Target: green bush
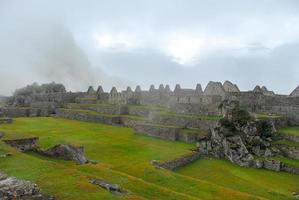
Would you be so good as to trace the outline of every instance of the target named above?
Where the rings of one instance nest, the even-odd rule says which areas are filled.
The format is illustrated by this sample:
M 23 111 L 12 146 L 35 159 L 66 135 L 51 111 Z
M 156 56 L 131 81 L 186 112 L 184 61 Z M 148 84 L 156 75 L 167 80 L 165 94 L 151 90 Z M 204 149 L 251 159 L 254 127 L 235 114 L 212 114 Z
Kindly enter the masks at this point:
M 250 114 L 247 110 L 242 109 L 241 110 L 239 106 L 236 106 L 232 111 L 232 122 L 236 124 L 238 124 L 242 126 L 244 126 L 248 122 L 253 120 L 252 116 Z
M 257 129 L 259 134 L 260 132 L 260 136 L 263 138 L 266 138 L 273 137 L 273 133 L 272 126 L 270 122 L 265 120 L 262 120 L 257 122 Z
M 226 118 L 223 118 L 219 120 L 219 124 L 220 123 L 222 127 L 226 128 L 231 131 L 234 132 L 236 129 L 234 125 L 230 120 Z

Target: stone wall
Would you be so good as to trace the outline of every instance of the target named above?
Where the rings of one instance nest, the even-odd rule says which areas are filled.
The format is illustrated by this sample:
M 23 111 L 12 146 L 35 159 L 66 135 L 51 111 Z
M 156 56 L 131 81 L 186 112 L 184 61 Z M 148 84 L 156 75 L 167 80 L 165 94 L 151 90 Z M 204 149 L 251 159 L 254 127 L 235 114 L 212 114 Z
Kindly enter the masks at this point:
M 256 168 L 261 168 L 270 170 L 275 171 L 281 171 L 290 173 L 299 175 L 299 168 L 294 167 L 282 162 L 278 160 L 268 159 L 264 159 L 266 160 L 256 160 L 257 163 Z
M 291 141 L 298 142 L 299 142 L 299 136 L 293 135 L 283 135 L 284 138 Z
M 13 140 L 4 140 L 5 143 L 23 152 L 27 151 L 36 150 L 38 147 L 39 138 L 38 137 L 34 137 L 32 138 L 15 139 Z
M 167 140 L 178 141 L 189 143 L 194 143 L 200 139 L 204 137 L 205 136 L 201 133 L 195 131 L 193 132 L 188 132 L 184 131 L 184 129 L 172 126 L 155 125 L 151 124 L 138 123 L 132 128 L 134 128 L 134 132 L 137 134 L 147 135 L 148 136 L 155 137 Z
M 2 107 L 4 108 L 0 108 L 0 117 L 31 117 L 42 116 L 46 117 L 51 115 L 55 113 L 55 109 L 39 108 L 21 107 Z
M 105 115 L 91 114 L 93 113 L 83 112 L 74 110 L 66 109 L 58 109 L 57 108 L 55 117 L 58 117 L 70 119 L 84 121 L 90 122 L 94 122 L 108 124 L 113 125 L 120 124 L 120 118 L 118 117 L 116 117 Z
M 190 116 L 183 117 L 185 116 L 181 116 L 162 114 L 157 114 L 150 117 L 150 120 L 152 123 L 169 125 L 182 127 L 187 128 L 195 128 L 208 129 L 213 126 L 217 123 L 217 120 L 208 120 L 202 119 L 195 117 Z
M 180 130 L 179 128 L 167 126 L 160 126 L 148 124 L 139 124 L 134 127 L 135 133 L 138 134 L 146 135 L 159 138 L 164 139 L 175 141 L 177 140 L 177 136 Z
M 277 145 L 278 149 L 282 152 L 284 156 L 292 159 L 296 159 L 299 160 L 299 147 L 295 147 L 283 145 Z
M 194 151 L 194 152 L 184 155 L 179 158 L 169 161 L 161 163 L 157 162 L 158 161 L 154 162 L 153 163 L 154 166 L 170 170 L 175 170 L 180 167 L 182 167 L 196 160 L 200 159 L 201 156 L 199 152 Z
M 227 93 L 225 99 L 235 100 L 239 101 L 241 106 L 244 107 L 250 111 L 255 112 L 261 112 L 277 114 L 286 115 L 294 125 L 298 125 L 299 123 L 299 97 L 291 97 L 283 95 L 271 95 L 273 96 L 265 95 L 261 94 L 263 93 L 249 92 L 243 92 L 235 93 L 237 92 L 233 92 L 231 93 Z
M 11 124 L 13 121 L 11 118 L 0 118 L 0 124 Z

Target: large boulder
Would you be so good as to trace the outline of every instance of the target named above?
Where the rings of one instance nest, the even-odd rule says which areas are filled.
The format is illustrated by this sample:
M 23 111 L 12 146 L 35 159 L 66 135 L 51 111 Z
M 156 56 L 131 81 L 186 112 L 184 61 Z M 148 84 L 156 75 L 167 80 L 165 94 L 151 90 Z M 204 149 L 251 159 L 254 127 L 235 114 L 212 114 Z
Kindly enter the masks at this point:
M 11 200 L 15 199 L 24 200 L 52 200 L 56 199 L 54 197 L 48 196 L 41 194 L 41 191 L 39 187 L 35 184 L 30 182 L 31 181 L 20 180 L 14 177 L 9 177 L 6 175 L 0 172 L 0 199 L 3 200 Z
M 84 148 L 82 147 L 75 147 L 71 145 L 63 144 L 59 144 L 47 150 L 39 152 L 42 153 L 44 155 L 48 156 L 65 160 L 73 160 L 77 162 L 79 164 L 84 164 L 88 162 L 88 161 L 85 157 L 84 152 Z

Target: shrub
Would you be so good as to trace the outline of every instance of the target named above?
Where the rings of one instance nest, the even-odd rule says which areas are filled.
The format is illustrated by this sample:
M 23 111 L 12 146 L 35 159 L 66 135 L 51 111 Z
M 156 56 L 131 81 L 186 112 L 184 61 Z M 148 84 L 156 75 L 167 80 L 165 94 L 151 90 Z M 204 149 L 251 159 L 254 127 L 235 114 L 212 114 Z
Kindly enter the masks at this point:
M 272 126 L 271 122 L 264 120 L 260 120 L 262 121 L 258 121 L 257 124 L 257 130 L 259 134 L 260 132 L 260 136 L 263 138 L 268 138 L 273 136 L 273 133 Z
M 232 111 L 232 122 L 240 125 L 243 126 L 248 122 L 253 120 L 252 116 L 250 114 L 247 110 L 242 109 L 241 110 L 239 106 L 236 106 Z
M 231 121 L 226 118 L 223 118 L 219 120 L 220 125 L 225 128 L 226 128 L 231 131 L 234 132 L 236 130 L 234 125 Z

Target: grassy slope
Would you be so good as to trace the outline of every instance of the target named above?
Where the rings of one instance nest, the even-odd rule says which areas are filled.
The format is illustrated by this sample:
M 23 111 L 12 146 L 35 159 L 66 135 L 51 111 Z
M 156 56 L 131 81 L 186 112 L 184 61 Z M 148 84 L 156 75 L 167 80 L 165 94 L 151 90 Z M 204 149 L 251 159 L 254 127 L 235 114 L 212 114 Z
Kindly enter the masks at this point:
M 284 139 L 280 139 L 282 140 L 278 140 L 273 143 L 279 145 L 284 145 L 292 147 L 299 147 L 299 142 L 291 141 Z
M 299 181 L 298 177 L 283 173 L 268 172 L 251 169 L 244 169 L 243 174 L 249 173 L 258 174 L 260 179 L 268 181 L 268 176 L 274 177 L 274 181 L 282 182 L 282 178 L 287 181 L 283 184 L 279 184 L 281 188 L 273 187 L 251 188 L 244 193 L 237 190 L 233 190 L 231 185 L 222 184 L 222 182 L 235 176 L 223 176 L 220 182 L 215 175 L 207 178 L 196 179 L 164 170 L 155 169 L 150 164 L 150 160 L 167 160 L 175 158 L 188 152 L 193 146 L 189 144 L 161 140 L 144 136 L 133 135 L 132 129 L 127 128 L 91 123 L 63 119 L 45 118 L 17 118 L 14 124 L 0 125 L 0 130 L 6 131 L 5 139 L 29 136 L 39 136 L 42 148 L 47 148 L 59 143 L 67 143 L 84 146 L 89 159 L 100 161 L 98 165 L 76 165 L 72 162 L 58 160 L 46 158 L 33 154 L 26 154 L 20 153 L 0 142 L 0 150 L 13 153 L 13 157 L 1 158 L 0 169 L 11 175 L 31 180 L 39 184 L 45 192 L 56 195 L 61 199 L 74 200 L 112 199 L 116 198 L 107 192 L 88 183 L 89 178 L 96 177 L 120 184 L 135 194 L 125 197 L 132 199 L 140 199 L 144 198 L 151 199 L 257 199 L 256 194 L 273 200 L 278 194 L 287 195 L 286 188 L 290 187 L 299 190 L 293 185 Z M 205 164 L 198 167 L 218 176 L 227 174 L 220 168 L 205 168 Z M 235 185 L 243 185 L 243 180 L 235 179 Z M 233 165 L 227 170 L 235 170 L 239 168 Z M 281 199 L 286 199 L 286 196 L 281 196 Z
M 288 135 L 292 135 L 299 136 L 299 127 L 295 127 L 297 126 L 293 127 L 287 127 L 279 129 L 279 133 Z
M 256 113 L 256 117 L 259 119 L 271 119 L 280 118 L 283 116 L 279 115 L 273 114 L 270 115 L 266 113 Z
M 200 160 L 195 162 L 185 167 L 178 169 L 177 172 L 184 175 L 196 178 L 201 180 L 212 181 L 220 185 L 244 192 L 254 194 L 270 199 L 293 199 L 291 193 L 299 191 L 299 176 L 280 172 L 281 173 L 274 172 L 267 170 L 260 170 L 249 168 L 240 167 L 233 164 L 227 161 L 207 158 Z

